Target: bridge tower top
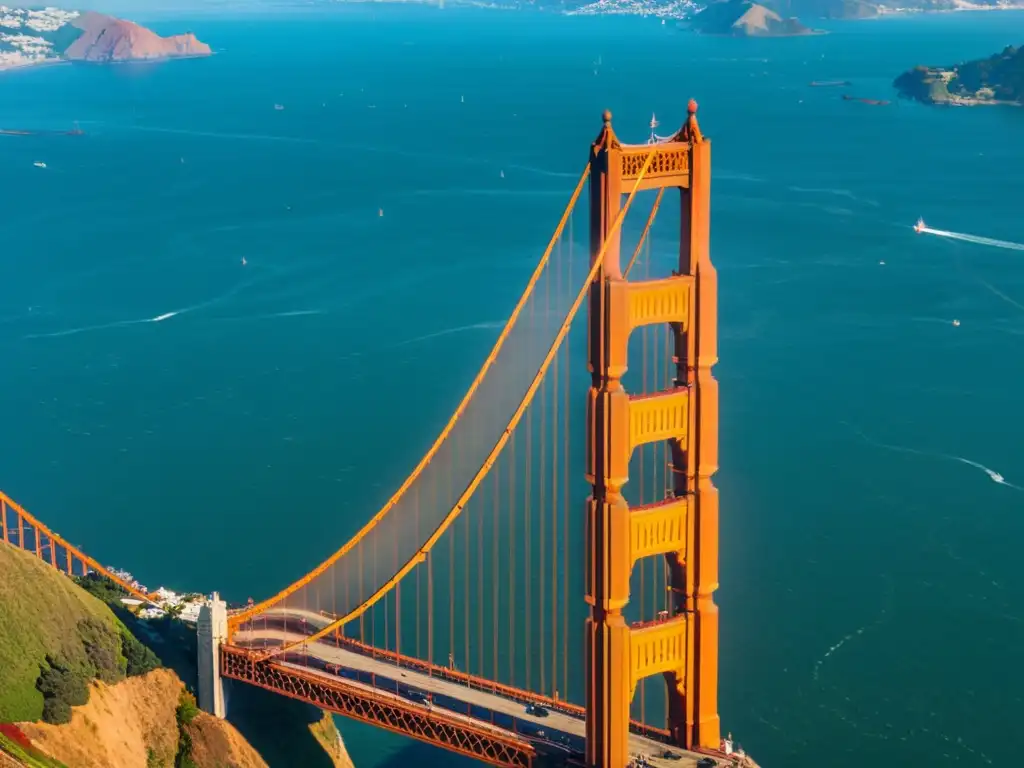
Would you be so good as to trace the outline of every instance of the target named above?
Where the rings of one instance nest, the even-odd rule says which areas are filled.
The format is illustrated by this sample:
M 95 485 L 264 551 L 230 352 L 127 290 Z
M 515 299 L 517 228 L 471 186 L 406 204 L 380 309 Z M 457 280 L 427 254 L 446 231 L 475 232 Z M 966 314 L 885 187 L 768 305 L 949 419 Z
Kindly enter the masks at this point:
M 652 144 L 685 143 L 700 143 L 705 141 L 697 120 L 698 103 L 692 97 L 687 103 L 687 117 L 682 126 L 671 137 L 657 137 L 654 131 L 658 124 L 652 116 L 651 127 L 651 140 L 645 145 L 631 145 L 620 143 L 612 125 L 613 114 L 610 109 L 605 109 L 602 115 L 602 128 L 592 144 L 592 149 L 594 156 L 603 150 L 613 150 L 626 148 L 637 148 L 648 147 Z

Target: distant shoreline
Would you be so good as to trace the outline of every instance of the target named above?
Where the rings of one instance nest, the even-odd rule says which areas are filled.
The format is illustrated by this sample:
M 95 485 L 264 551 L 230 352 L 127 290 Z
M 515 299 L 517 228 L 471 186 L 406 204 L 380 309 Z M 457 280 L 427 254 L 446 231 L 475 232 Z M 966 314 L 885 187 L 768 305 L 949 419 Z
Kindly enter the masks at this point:
M 32 61 L 20 64 L 8 64 L 0 65 L 0 73 L 34 69 L 50 66 L 54 66 L 73 63 L 63 59 L 46 59 L 48 60 Z
M 884 18 L 926 15 L 945 15 L 962 13 L 1013 11 L 1024 11 L 1024 4 L 1009 6 L 976 6 L 947 9 L 900 9 L 896 10 L 881 8 L 876 16 L 856 17 L 838 20 L 843 21 L 876 21 Z
M 190 54 L 144 58 L 140 58 L 104 61 L 96 61 L 69 59 L 51 59 L 27 62 L 22 64 L 14 64 L 0 65 L 0 73 L 4 73 L 16 71 L 33 70 L 50 66 L 67 65 L 101 66 L 160 63 L 171 61 L 210 58 L 218 53 L 213 51 L 208 54 Z

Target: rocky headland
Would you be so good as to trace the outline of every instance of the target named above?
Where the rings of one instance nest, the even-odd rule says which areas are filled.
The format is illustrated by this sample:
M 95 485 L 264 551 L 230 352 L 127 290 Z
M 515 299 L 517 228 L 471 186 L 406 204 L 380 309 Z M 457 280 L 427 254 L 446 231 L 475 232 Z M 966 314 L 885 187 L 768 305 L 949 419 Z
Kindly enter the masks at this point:
M 163 37 L 136 23 L 91 11 L 83 13 L 52 8 L 38 10 L 9 8 L 0 4 L 0 70 L 28 66 L 72 61 L 101 63 L 158 60 L 207 56 L 212 54 L 211 48 L 191 33 Z
M 893 83 L 902 98 L 915 100 L 926 104 L 954 106 L 1001 105 L 1021 106 L 1024 102 L 1024 47 L 1009 46 L 1001 52 L 987 58 L 974 60 L 951 66 L 918 66 L 898 76 Z
M 200 41 L 191 32 L 164 38 L 139 24 L 88 11 L 72 21 L 71 25 L 82 32 L 64 51 L 63 55 L 67 60 L 98 62 L 144 60 L 207 56 L 213 53 L 208 45 Z
M 690 28 L 702 34 L 738 37 L 785 37 L 809 35 L 822 33 L 804 26 L 797 18 L 784 18 L 768 7 L 746 0 L 721 0 L 710 4 L 705 9 L 694 15 L 690 23 Z

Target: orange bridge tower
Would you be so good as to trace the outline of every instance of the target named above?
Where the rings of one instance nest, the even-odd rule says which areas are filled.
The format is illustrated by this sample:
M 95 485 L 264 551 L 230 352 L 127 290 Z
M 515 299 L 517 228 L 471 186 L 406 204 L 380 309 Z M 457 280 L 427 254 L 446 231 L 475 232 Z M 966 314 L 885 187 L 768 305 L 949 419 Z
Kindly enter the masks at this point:
M 604 113 L 604 126 L 591 148 L 590 262 L 605 256 L 589 293 L 589 367 L 593 381 L 588 395 L 587 478 L 593 488 L 587 511 L 587 599 L 592 611 L 586 627 L 586 761 L 591 768 L 623 768 L 629 760 L 628 740 L 631 702 L 639 681 L 661 673 L 668 687 L 668 728 L 679 747 L 720 748 L 720 723 L 717 709 L 718 611 L 712 596 L 718 585 L 719 499 L 711 478 L 718 468 L 718 387 L 711 370 L 717 359 L 717 276 L 709 256 L 710 142 L 702 136 L 696 118 L 697 104 L 689 101 L 687 122 L 671 139 L 638 145 L 621 144 L 611 126 L 611 112 Z M 680 189 L 681 218 L 678 272 L 658 280 L 628 281 L 619 260 L 622 196 L 632 191 L 659 190 L 659 196 L 640 242 L 646 237 L 665 188 Z M 636 328 L 667 323 L 674 339 L 675 384 L 667 391 L 629 395 L 623 387 L 629 337 Z M 670 617 L 629 627 L 622 612 L 630 597 L 630 576 L 638 560 L 663 555 L 669 565 Z M 672 492 L 662 500 L 631 509 L 622 495 L 634 449 L 658 441 L 668 441 L 671 456 Z

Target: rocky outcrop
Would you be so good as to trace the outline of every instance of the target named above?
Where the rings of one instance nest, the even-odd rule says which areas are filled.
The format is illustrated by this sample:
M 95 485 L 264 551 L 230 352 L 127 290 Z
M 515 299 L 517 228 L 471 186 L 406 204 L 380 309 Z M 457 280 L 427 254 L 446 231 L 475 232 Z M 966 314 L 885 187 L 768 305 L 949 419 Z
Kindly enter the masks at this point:
M 695 15 L 691 23 L 692 28 L 703 34 L 742 37 L 782 37 L 815 34 L 815 32 L 802 24 L 795 18 L 783 18 L 776 12 L 765 6 L 745 0 L 723 0 L 709 4 L 707 8 Z
M 331 713 L 324 711 L 321 720 L 310 725 L 310 731 L 330 758 L 336 768 L 355 768 L 340 734 L 338 731 Z
M 194 34 L 188 33 L 164 38 L 136 23 L 88 11 L 72 21 L 71 25 L 83 31 L 63 52 L 65 58 L 74 61 L 102 62 L 163 59 L 168 58 L 206 56 L 211 54 L 210 47 L 196 38 Z
M 988 58 L 964 62 L 954 66 L 940 67 L 919 66 L 905 72 L 895 79 L 893 84 L 901 97 L 920 101 L 928 104 L 966 106 L 999 104 L 1021 106 L 1024 102 L 1024 47 L 1007 46 L 1003 51 Z

